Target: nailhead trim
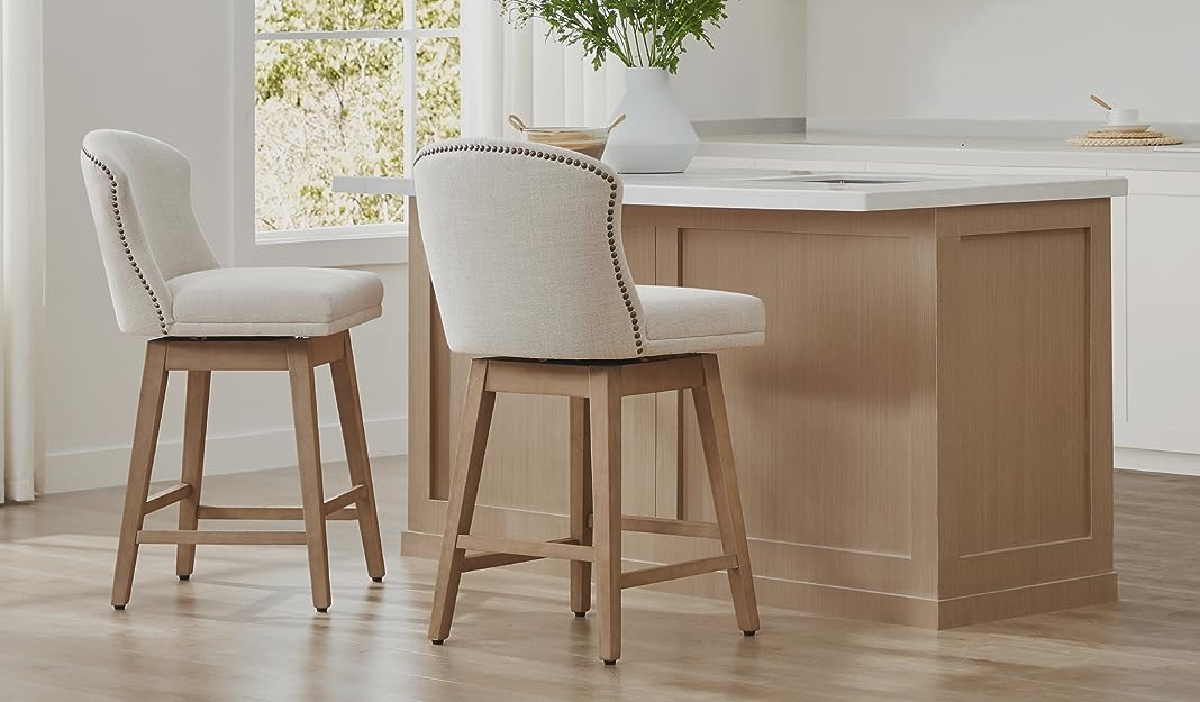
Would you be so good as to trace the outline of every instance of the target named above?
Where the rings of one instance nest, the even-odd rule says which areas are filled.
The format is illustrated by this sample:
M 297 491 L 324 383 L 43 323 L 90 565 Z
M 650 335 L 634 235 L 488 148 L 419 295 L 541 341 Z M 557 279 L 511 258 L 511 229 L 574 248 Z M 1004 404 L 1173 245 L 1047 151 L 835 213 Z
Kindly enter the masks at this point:
M 482 144 L 454 143 L 429 146 L 421 150 L 414 161 L 414 167 L 425 156 L 444 153 L 465 152 L 499 153 L 525 156 L 570 165 L 595 174 L 610 185 L 610 195 L 607 212 L 607 242 L 618 288 L 630 317 L 637 355 L 643 355 L 644 351 L 640 325 L 627 284 L 622 273 L 617 250 L 617 235 L 614 221 L 617 202 L 618 185 L 616 176 L 605 172 L 594 164 L 590 164 L 577 158 L 547 153 L 533 148 Z
M 157 295 L 146 280 L 145 276 L 132 253 L 126 238 L 119 206 L 117 183 L 108 166 L 101 162 L 84 148 L 82 152 L 85 157 L 104 173 L 110 183 L 111 203 L 120 242 L 127 257 L 128 261 L 148 295 L 154 309 L 164 336 L 167 332 L 167 325 Z

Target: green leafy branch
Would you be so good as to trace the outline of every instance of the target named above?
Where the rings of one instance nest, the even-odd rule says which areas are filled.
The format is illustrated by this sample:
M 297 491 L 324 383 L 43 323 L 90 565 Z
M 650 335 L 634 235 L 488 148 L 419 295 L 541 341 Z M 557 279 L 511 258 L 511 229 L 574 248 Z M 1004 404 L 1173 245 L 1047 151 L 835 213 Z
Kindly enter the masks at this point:
M 580 45 L 597 70 L 611 53 L 626 66 L 662 68 L 671 73 L 677 72 L 681 56 L 687 51 L 687 40 L 696 39 L 713 48 L 708 32 L 727 18 L 727 0 L 499 0 L 502 10 L 514 26 L 523 26 L 535 17 L 544 20 L 549 27 L 548 36 L 565 45 Z

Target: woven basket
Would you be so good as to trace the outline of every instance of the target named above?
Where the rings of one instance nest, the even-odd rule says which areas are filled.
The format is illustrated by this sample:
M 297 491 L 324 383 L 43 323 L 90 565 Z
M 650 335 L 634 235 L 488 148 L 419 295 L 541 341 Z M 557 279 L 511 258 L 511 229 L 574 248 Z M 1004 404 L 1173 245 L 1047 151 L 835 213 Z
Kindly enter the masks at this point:
M 623 113 L 607 127 L 596 128 L 580 127 L 528 127 L 517 115 L 509 115 L 508 121 L 529 142 L 559 147 L 575 151 L 597 159 L 601 158 L 606 148 L 609 132 L 626 118 Z
M 1130 131 L 1123 132 L 1119 131 L 1097 130 L 1086 132 L 1086 138 L 1105 139 L 1111 139 L 1130 138 L 1134 139 L 1157 138 L 1164 138 L 1166 135 L 1162 132 L 1150 130 Z
M 1073 146 L 1090 147 L 1134 147 L 1157 146 L 1176 145 L 1184 143 L 1184 139 L 1171 136 L 1147 137 L 1143 135 L 1138 137 L 1108 137 L 1099 138 L 1087 136 L 1067 138 L 1066 143 Z

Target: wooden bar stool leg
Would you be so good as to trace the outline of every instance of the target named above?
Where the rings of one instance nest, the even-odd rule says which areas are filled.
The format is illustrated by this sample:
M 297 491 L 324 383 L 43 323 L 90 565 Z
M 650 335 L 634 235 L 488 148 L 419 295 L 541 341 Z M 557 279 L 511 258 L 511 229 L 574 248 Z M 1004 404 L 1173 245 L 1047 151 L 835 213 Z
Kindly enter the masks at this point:
M 474 359 L 470 370 L 451 482 L 437 575 L 434 601 L 431 613 L 428 636 L 435 645 L 442 645 L 450 632 L 462 570 L 465 549 L 457 547 L 457 536 L 470 532 L 496 396 L 494 392 L 484 390 L 489 361 L 485 359 Z
M 600 658 L 608 665 L 614 665 L 621 654 L 621 514 L 621 406 L 620 369 L 600 366 L 592 368 L 589 391 L 593 480 L 593 553 L 596 576 Z
M 205 451 L 211 380 L 211 371 L 189 371 L 187 377 L 187 388 L 185 408 L 183 445 L 182 482 L 191 487 L 190 493 L 180 502 L 179 515 L 179 530 L 196 530 L 198 526 L 198 511 L 201 500 L 204 455 Z M 193 572 L 196 546 L 191 544 L 181 544 L 177 547 L 176 574 L 182 580 L 189 580 Z
M 571 475 L 570 481 L 571 501 L 571 535 L 581 545 L 592 546 L 592 527 L 590 522 L 592 510 L 592 489 L 589 403 L 587 399 L 571 397 L 570 402 L 570 453 Z M 591 589 L 592 567 L 589 561 L 571 561 L 571 608 L 577 617 L 582 617 L 591 609 Z
M 760 628 L 751 564 L 745 532 L 745 525 L 738 487 L 727 413 L 716 355 L 703 354 L 704 386 L 692 388 L 692 392 L 715 505 L 723 552 L 737 556 L 738 566 L 727 571 L 739 628 L 749 637 Z
M 365 485 L 365 497 L 356 503 L 359 527 L 368 573 L 375 582 L 382 582 L 385 572 L 385 563 L 373 486 L 372 475 L 366 443 L 361 404 L 355 369 L 350 335 L 348 331 L 343 333 L 345 348 L 343 359 L 331 363 L 331 372 L 345 448 L 348 469 L 352 486 Z
M 326 522 L 324 515 L 324 495 L 320 461 L 314 376 L 307 341 L 299 339 L 290 345 L 287 352 L 302 498 L 302 508 L 306 532 L 313 606 L 320 612 L 327 612 L 331 600 L 329 576 Z
M 143 376 L 140 390 L 125 498 L 119 537 L 111 600 L 111 604 L 118 610 L 124 610 L 130 598 L 138 551 L 137 536 L 143 525 L 147 498 L 160 426 L 168 374 L 166 370 L 166 341 L 152 341 L 147 344 Z

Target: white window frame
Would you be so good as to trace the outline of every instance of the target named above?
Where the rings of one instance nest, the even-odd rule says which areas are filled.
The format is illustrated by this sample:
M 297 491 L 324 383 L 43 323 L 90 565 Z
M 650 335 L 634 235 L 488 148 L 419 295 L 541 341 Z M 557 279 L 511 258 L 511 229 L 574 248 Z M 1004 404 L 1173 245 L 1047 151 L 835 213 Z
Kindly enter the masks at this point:
M 418 96 L 416 44 L 418 39 L 454 37 L 462 40 L 461 24 L 456 28 L 417 28 L 417 0 L 404 0 L 405 27 L 398 29 L 288 32 L 259 34 L 255 30 L 255 3 L 246 0 L 235 3 L 231 13 L 233 48 L 231 59 L 233 178 L 233 252 L 237 265 L 280 265 L 345 266 L 407 264 L 408 232 L 406 223 L 396 223 L 292 230 L 260 233 L 255 228 L 254 178 L 255 174 L 255 45 L 258 40 L 285 39 L 398 39 L 402 41 L 404 61 L 405 148 L 405 168 L 407 172 L 416 153 Z

